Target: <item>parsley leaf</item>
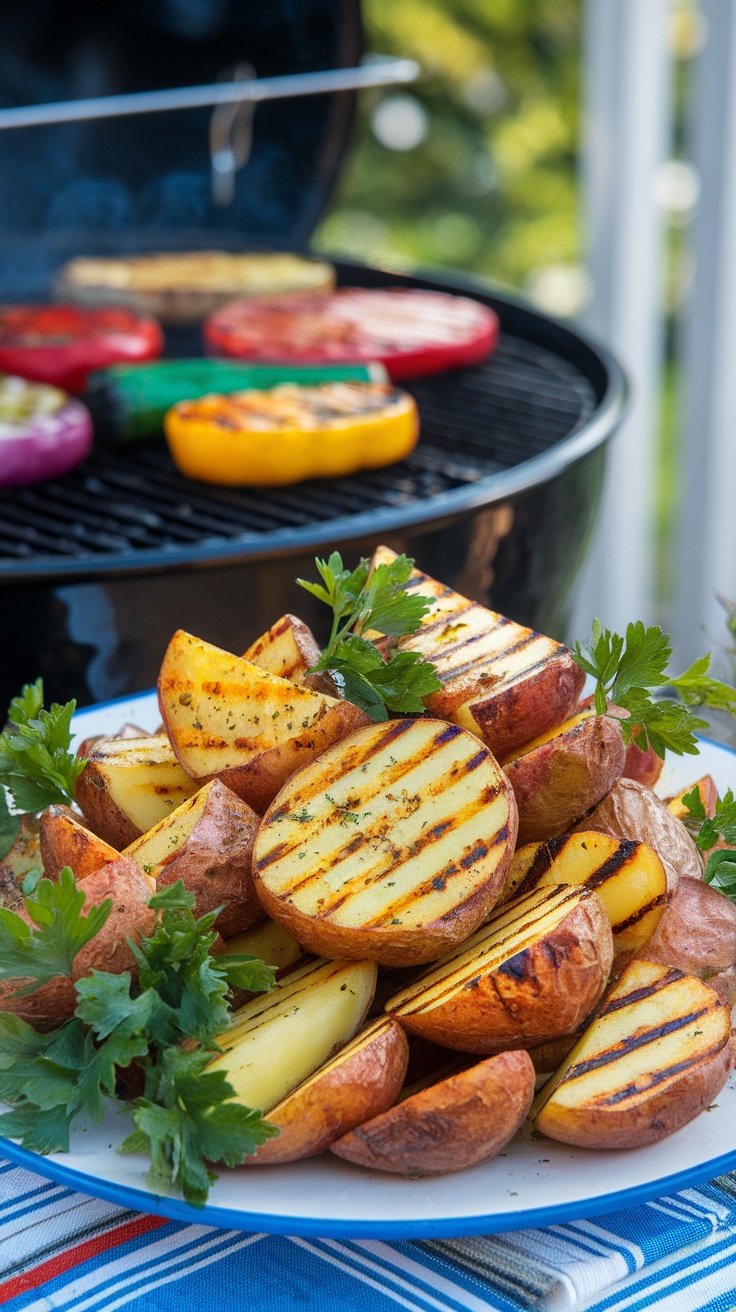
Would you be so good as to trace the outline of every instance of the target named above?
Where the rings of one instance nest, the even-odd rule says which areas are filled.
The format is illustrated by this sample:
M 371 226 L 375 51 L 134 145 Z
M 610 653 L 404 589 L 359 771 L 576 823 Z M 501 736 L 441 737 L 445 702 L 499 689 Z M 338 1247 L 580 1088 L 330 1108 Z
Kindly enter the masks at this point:
M 424 710 L 422 698 L 441 688 L 433 665 L 417 653 L 391 652 L 385 660 L 379 649 L 361 635 L 373 630 L 395 640 L 416 632 L 432 604 L 432 600 L 419 594 L 407 593 L 405 587 L 411 576 L 414 561 L 402 554 L 391 562 L 379 564 L 371 572 L 369 560 L 363 559 L 352 573 L 344 568 L 341 555 L 334 551 L 327 561 L 316 559 L 315 564 L 322 580 L 320 584 L 298 579 L 298 584 L 333 609 L 333 623 L 329 640 L 321 658 L 311 672 L 328 670 L 335 675 L 345 698 L 363 709 L 376 721 L 386 720 L 390 712 L 422 714 Z
M 12 700 L 8 712 L 8 724 L 0 736 L 0 785 L 7 786 L 17 811 L 34 812 L 52 804 L 73 801 L 76 781 L 87 762 L 76 758 L 70 750 L 71 738 L 71 721 L 77 703 L 73 700 L 63 706 L 54 703 L 48 711 L 43 708 L 43 682 L 39 678 L 34 684 L 24 686 L 21 695 Z
M 0 862 L 8 854 L 19 834 L 22 818 L 20 814 L 11 814 L 4 790 L 0 785 Z
M 594 703 L 598 715 L 606 714 L 609 701 L 614 705 L 607 713 L 618 719 L 624 740 L 628 744 L 633 741 L 645 751 L 650 745 L 660 757 L 668 750 L 676 754 L 697 754 L 696 732 L 708 727 L 706 721 L 692 714 L 688 707 L 702 705 L 728 710 L 736 716 L 736 689 L 709 676 L 710 655 L 699 658 L 681 675 L 672 678 L 667 671 L 672 649 L 669 637 L 657 626 L 646 627 L 640 622 L 628 624 L 625 637 L 603 628 L 596 618 L 590 642 L 584 646 L 576 642 L 574 658 L 584 671 L 596 680 Z M 651 695 L 653 689 L 670 690 L 678 695 L 679 701 L 669 699 L 655 700 Z M 625 717 L 616 716 L 616 706 L 627 713 Z
M 732 899 L 736 901 L 736 800 L 730 788 L 723 797 L 717 797 L 713 818 L 707 816 L 700 791 L 696 786 L 681 799 L 687 810 L 684 822 L 702 853 L 710 852 L 705 869 L 704 882 L 712 884 Z
M 0 907 L 0 979 L 26 978 L 31 982 L 17 991 L 21 996 L 33 992 L 43 984 L 60 975 L 70 978 L 73 961 L 77 954 L 102 928 L 112 908 L 111 898 L 91 908 L 86 916 L 80 912 L 86 900 L 83 891 L 78 890 L 71 869 L 64 867 L 57 883 L 42 878 L 37 885 L 34 898 L 25 898 L 26 911 L 36 927 L 30 926 L 18 913 Z

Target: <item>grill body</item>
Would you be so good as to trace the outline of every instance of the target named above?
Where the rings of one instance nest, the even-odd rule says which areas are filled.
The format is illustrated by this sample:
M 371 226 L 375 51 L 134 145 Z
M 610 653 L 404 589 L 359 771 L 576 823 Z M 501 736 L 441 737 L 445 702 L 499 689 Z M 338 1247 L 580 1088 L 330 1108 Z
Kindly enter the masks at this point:
M 483 365 L 410 383 L 419 407 L 423 435 L 414 453 L 401 464 L 345 479 L 317 481 L 272 491 L 214 488 L 189 482 L 177 474 L 162 443 L 98 450 L 83 465 L 59 481 L 0 496 L 0 585 L 14 650 L 3 657 L 0 696 L 7 700 L 24 682 L 42 673 L 49 698 L 100 701 L 147 687 L 154 682 L 164 648 L 175 627 L 184 627 L 232 651 L 242 651 L 284 611 L 297 612 L 324 638 L 327 612 L 295 583 L 296 577 L 314 577 L 313 555 L 341 549 L 350 563 L 382 541 L 415 557 L 421 566 L 466 595 L 554 636 L 563 636 L 575 580 L 594 524 L 603 475 L 605 446 L 623 411 L 625 387 L 618 365 L 578 334 L 476 284 L 386 273 L 361 266 L 341 265 L 341 283 L 374 286 L 392 284 L 469 290 L 500 313 L 502 337 L 496 353 Z M 170 339 L 170 350 L 184 355 L 199 349 L 196 335 Z

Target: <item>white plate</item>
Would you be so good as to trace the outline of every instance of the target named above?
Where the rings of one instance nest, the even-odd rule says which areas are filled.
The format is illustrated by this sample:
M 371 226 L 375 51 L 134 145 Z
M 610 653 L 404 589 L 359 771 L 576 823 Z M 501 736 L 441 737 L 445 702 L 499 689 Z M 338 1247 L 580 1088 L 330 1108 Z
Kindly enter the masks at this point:
M 543 1139 L 526 1140 L 518 1135 L 501 1155 L 486 1165 L 453 1175 L 414 1181 L 362 1170 L 328 1155 L 288 1166 L 223 1170 L 211 1191 L 206 1209 L 192 1210 L 178 1198 L 157 1196 L 146 1186 L 146 1160 L 136 1156 L 117 1156 L 115 1147 L 130 1129 L 129 1118 L 112 1113 L 102 1126 L 73 1134 L 71 1153 L 40 1157 L 0 1138 L 0 1152 L 17 1163 L 78 1190 L 142 1211 L 229 1228 L 275 1233 L 348 1237 L 423 1238 L 493 1232 L 548 1224 L 604 1212 L 673 1191 L 736 1168 L 736 1080 L 733 1076 L 713 1107 L 683 1129 L 654 1146 L 634 1151 L 588 1152 Z M 736 755 L 724 748 L 703 740 L 699 758 L 674 759 L 666 768 L 658 792 L 673 793 L 707 771 L 713 775 L 721 791 L 736 784 Z M 160 722 L 154 693 L 79 711 L 74 724 L 80 736 L 113 731 L 126 719 L 152 730 Z

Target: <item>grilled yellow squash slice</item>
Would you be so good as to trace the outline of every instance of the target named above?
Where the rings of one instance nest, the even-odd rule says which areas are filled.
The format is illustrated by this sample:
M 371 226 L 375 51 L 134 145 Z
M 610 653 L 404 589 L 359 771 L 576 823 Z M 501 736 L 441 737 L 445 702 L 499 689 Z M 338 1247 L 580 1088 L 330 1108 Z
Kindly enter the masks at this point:
M 428 710 L 479 735 L 497 755 L 505 754 L 565 720 L 573 711 L 585 678 L 568 649 L 557 642 L 481 606 L 415 569 L 405 590 L 433 598 L 433 604 L 417 632 L 399 641 L 398 650 L 416 651 L 434 664 L 443 688 L 424 699 Z M 380 546 L 373 555 L 372 566 L 393 561 L 397 553 Z
M 580 831 L 538 844 L 529 844 L 517 850 L 511 863 L 500 901 L 520 896 L 535 888 L 558 884 L 582 885 L 595 891 L 608 914 L 612 926 L 615 960 L 620 964 L 645 945 L 655 931 L 667 902 L 667 875 L 659 857 L 647 844 L 629 840 L 620 840 L 598 832 Z
M 611 927 L 600 900 L 588 889 L 569 886 L 553 886 L 536 890 L 496 911 L 490 921 L 457 949 L 387 1001 L 386 1008 L 411 1034 L 417 1034 L 449 1048 L 486 1054 L 538 1045 L 573 1032 L 600 998 L 608 979 L 613 957 Z
M 201 782 L 216 777 L 257 811 L 262 812 L 292 773 L 357 727 L 369 722 L 369 717 L 352 703 L 308 690 L 180 630 L 173 637 L 164 656 L 158 683 L 161 713 L 176 756 L 187 773 Z
M 287 975 L 267 994 L 256 997 L 234 1013 L 232 1025 L 215 1040 L 224 1052 L 210 1063 L 207 1070 L 223 1070 L 234 1088 L 238 1101 L 267 1113 L 352 1038 L 364 1020 L 373 997 L 377 975 L 376 963 L 312 960 Z
M 166 733 L 137 738 L 119 738 L 99 739 L 89 750 L 88 763 L 76 782 L 75 799 L 95 832 L 119 852 L 169 814 L 196 791 L 197 785 L 178 762 Z
M 387 965 L 412 965 L 434 959 L 471 933 L 494 906 L 515 844 L 516 810 L 510 785 L 489 751 L 472 734 L 434 719 L 405 719 L 362 728 L 292 778 L 266 813 L 256 839 L 253 868 L 257 891 L 266 910 L 311 951 L 328 956 L 375 960 Z
M 699 979 L 670 967 L 636 959 L 628 966 L 593 1021 L 554 1076 L 541 1091 L 531 1111 L 536 1129 L 549 1137 L 586 1148 L 633 1148 L 653 1143 L 685 1125 L 714 1100 L 735 1064 L 729 1007 L 720 997 Z

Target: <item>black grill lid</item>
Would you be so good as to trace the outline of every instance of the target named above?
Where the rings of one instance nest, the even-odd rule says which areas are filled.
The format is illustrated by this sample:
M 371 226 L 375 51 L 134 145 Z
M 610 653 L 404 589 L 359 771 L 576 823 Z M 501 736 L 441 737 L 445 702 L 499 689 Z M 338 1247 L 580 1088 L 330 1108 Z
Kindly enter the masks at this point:
M 481 366 L 419 380 L 410 387 L 418 402 L 422 428 L 420 444 L 405 462 L 348 478 L 318 481 L 268 491 L 211 487 L 184 479 L 176 470 L 162 442 L 97 451 L 64 479 L 0 496 L 0 580 L 7 582 L 44 578 L 88 578 L 290 554 L 331 542 L 381 536 L 414 523 L 440 522 L 479 506 L 496 503 L 549 479 L 609 436 L 621 413 L 624 396 L 623 378 L 614 362 L 568 330 L 511 301 L 487 295 L 473 290 L 501 316 L 502 338 L 494 355 Z M 369 285 L 402 284 L 443 286 L 439 279 L 412 279 L 354 266 L 342 267 L 342 280 Z

